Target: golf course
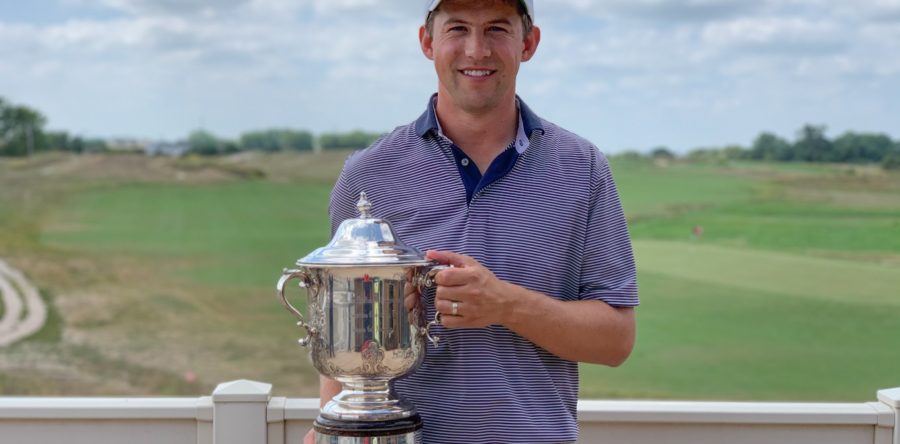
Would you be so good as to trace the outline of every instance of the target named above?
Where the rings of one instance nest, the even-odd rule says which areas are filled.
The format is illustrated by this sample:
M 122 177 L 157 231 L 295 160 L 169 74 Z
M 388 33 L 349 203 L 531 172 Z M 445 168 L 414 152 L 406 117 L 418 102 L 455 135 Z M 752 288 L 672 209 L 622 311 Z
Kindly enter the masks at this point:
M 317 375 L 296 340 L 303 333 L 276 299 L 274 287 L 282 269 L 329 240 L 328 203 L 330 189 L 348 151 L 311 154 L 250 152 L 231 156 L 170 158 L 128 154 L 44 154 L 27 158 L 0 158 L 0 258 L 23 273 L 38 289 L 49 310 L 40 332 L 0 350 L 0 394 L 9 395 L 204 395 L 221 381 L 244 378 L 272 383 L 278 396 L 317 396 Z M 632 357 L 620 368 L 581 365 L 581 397 L 734 400 L 858 401 L 872 400 L 877 389 L 900 386 L 900 174 L 865 165 L 743 162 L 700 163 L 612 157 L 611 163 L 628 220 L 637 262 L 641 304 L 637 309 L 638 337 Z M 296 289 L 292 296 L 301 306 L 306 296 Z

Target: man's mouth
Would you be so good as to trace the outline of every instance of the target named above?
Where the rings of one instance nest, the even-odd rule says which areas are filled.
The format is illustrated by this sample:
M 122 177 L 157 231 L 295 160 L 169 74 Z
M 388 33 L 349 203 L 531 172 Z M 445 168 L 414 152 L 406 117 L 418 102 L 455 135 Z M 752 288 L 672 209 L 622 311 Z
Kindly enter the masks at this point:
M 468 77 L 482 78 L 487 77 L 495 73 L 495 70 L 475 69 L 461 69 L 462 74 Z

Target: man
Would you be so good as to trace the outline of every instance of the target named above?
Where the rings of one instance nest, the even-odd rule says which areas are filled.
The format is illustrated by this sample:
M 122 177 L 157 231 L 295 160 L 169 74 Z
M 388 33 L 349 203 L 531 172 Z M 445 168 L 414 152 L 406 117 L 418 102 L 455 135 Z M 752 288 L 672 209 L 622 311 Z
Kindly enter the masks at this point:
M 516 94 L 516 78 L 520 64 L 532 58 L 540 42 L 540 29 L 533 25 L 532 0 L 429 0 L 426 23 L 418 31 L 423 54 L 434 63 L 439 87 L 419 119 L 392 132 L 348 160 L 331 196 L 332 230 L 342 221 L 356 216 L 355 204 L 360 191 L 366 191 L 376 216 L 390 220 L 403 242 L 427 252 L 429 260 L 454 266 L 436 275 L 437 289 L 422 295 L 428 319 L 441 312 L 440 347 L 429 346 L 424 363 L 415 373 L 395 383 L 397 393 L 414 404 L 424 420 L 424 443 L 557 443 L 577 440 L 578 361 L 618 366 L 631 354 L 635 334 L 633 307 L 638 304 L 634 262 L 624 217 L 606 159 L 592 144 L 536 116 Z M 323 378 L 320 392 L 323 404 L 341 389 L 338 383 Z

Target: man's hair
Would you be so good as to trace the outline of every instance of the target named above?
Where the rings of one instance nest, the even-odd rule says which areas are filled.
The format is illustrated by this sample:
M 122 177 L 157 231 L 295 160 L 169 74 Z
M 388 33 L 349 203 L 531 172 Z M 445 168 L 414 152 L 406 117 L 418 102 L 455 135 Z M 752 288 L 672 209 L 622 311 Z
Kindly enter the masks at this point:
M 523 28 L 523 35 L 526 39 L 532 31 L 533 25 L 532 20 L 524 4 L 518 0 L 503 0 L 507 3 L 514 3 L 517 9 L 518 13 L 522 20 Z M 428 13 L 425 24 L 426 31 L 429 36 L 433 36 L 434 17 L 440 8 L 440 4 L 436 9 Z

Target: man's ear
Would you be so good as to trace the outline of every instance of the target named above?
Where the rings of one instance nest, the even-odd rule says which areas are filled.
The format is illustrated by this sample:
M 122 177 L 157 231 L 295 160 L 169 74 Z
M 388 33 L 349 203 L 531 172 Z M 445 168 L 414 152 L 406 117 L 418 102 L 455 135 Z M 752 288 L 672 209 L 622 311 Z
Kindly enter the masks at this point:
M 534 55 L 540 42 L 540 29 L 535 25 L 528 37 L 524 41 L 525 45 L 523 50 L 522 59 L 523 62 L 530 60 Z
M 419 34 L 420 46 L 423 53 L 429 60 L 434 60 L 434 54 L 432 45 L 433 41 L 433 37 L 428 33 L 424 25 L 419 28 Z

